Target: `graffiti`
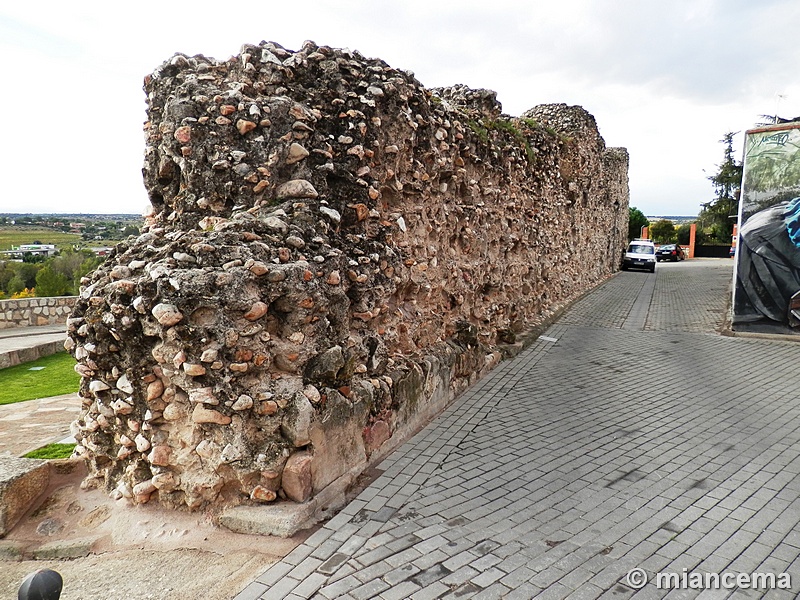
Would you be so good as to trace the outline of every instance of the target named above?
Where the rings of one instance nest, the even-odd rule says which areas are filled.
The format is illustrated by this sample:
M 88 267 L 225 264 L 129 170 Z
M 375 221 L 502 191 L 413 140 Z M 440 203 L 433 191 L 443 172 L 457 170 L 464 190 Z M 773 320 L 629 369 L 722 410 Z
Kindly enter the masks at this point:
M 745 137 L 744 169 L 741 205 L 740 225 L 755 213 L 779 202 L 787 201 L 800 195 L 800 128 L 796 124 L 782 126 L 784 130 L 776 131 L 772 128 L 747 131 Z
M 785 332 L 800 331 L 800 128 L 797 123 L 748 131 L 745 135 L 745 154 L 739 212 L 739 238 L 737 244 L 733 301 L 733 328 L 754 331 Z
M 800 226 L 800 197 L 787 202 L 782 202 L 759 212 L 748 219 L 741 229 L 737 253 L 737 285 L 734 302 L 735 322 L 761 323 L 797 327 L 800 323 L 793 312 L 793 299 L 800 291 Z
M 762 137 L 758 142 L 759 145 L 768 144 L 780 145 L 781 146 L 785 145 L 789 138 L 789 133 L 781 133 Z

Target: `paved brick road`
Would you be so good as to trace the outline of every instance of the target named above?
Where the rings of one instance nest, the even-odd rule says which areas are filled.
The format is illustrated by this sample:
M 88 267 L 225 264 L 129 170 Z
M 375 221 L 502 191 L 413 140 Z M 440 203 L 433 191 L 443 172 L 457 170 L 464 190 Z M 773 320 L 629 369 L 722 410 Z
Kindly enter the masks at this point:
M 800 376 L 800 343 L 721 337 L 732 263 L 716 259 L 659 265 L 655 275 L 624 271 L 579 302 L 545 335 L 558 341 L 540 340 L 467 391 L 442 416 L 379 466 L 385 472 L 344 510 L 237 596 L 237 600 L 318 598 L 322 599 L 531 598 L 795 598 L 800 587 Z M 791 591 L 660 589 L 653 582 L 656 572 L 684 572 L 791 573 Z M 651 580 L 639 591 L 629 586 L 625 575 L 633 568 L 643 568 Z

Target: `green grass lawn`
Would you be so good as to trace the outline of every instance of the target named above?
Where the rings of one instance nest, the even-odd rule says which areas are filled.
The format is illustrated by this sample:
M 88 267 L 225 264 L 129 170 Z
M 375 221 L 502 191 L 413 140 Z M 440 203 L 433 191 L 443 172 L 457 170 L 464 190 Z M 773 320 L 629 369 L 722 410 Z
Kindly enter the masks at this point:
M 66 444 L 60 443 L 54 443 L 28 453 L 24 455 L 25 458 L 46 459 L 54 459 L 69 458 L 77 444 L 72 443 Z
M 18 365 L 0 370 L 0 405 L 9 404 L 17 402 L 77 392 L 79 385 L 80 377 L 74 370 L 75 360 L 67 352 L 61 352 L 53 355 L 41 358 L 35 361 Z

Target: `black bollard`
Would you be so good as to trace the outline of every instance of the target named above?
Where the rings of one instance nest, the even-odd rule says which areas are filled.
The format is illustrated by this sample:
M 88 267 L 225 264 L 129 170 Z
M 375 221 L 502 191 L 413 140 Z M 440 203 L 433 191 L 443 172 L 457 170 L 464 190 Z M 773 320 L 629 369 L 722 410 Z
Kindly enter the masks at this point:
M 61 576 L 58 572 L 48 569 L 40 569 L 26 577 L 19 589 L 18 594 L 18 600 L 59 600 L 63 585 L 63 580 Z

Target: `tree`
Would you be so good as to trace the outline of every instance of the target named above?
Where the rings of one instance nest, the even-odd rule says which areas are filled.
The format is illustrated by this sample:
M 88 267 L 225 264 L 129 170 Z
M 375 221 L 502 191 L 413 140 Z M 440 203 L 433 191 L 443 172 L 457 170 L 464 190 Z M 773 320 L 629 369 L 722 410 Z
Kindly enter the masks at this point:
M 672 221 L 665 219 L 661 219 L 651 226 L 649 231 L 652 238 L 655 242 L 664 244 L 672 242 L 674 240 L 676 233 L 675 227 Z
M 34 254 L 30 252 L 24 252 L 23 255 L 22 260 L 24 263 L 28 263 L 32 264 L 44 262 L 47 257 L 41 254 Z
M 51 268 L 53 272 L 62 276 L 68 281 L 68 290 L 77 295 L 81 277 L 94 270 L 103 262 L 103 258 L 95 256 L 90 250 L 79 250 L 65 249 L 59 256 L 51 258 L 47 265 Z M 44 296 L 40 289 L 40 293 Z
M 649 225 L 649 221 L 643 213 L 637 207 L 629 207 L 629 226 L 628 239 L 631 240 L 640 237 L 642 228 Z
M 22 288 L 14 290 L 18 292 L 23 289 L 27 289 L 35 287 L 36 281 L 36 275 L 38 272 L 41 265 L 37 264 L 25 263 L 14 263 L 15 272 L 16 276 L 20 279 L 23 284 Z
M 83 261 L 78 269 L 75 273 L 74 279 L 76 288 L 76 293 L 80 283 L 80 279 L 84 276 L 87 275 L 97 269 L 104 261 L 104 257 L 95 255 L 90 253 Z
M 13 263 L 6 261 L 0 261 L 0 292 L 8 292 L 8 285 L 11 280 L 15 275 L 15 271 L 11 265 L 15 263 Z
M 677 243 L 683 245 L 687 245 L 690 243 L 691 231 L 691 224 L 685 223 L 676 228 L 676 235 Z
M 71 293 L 71 282 L 66 276 L 53 270 L 50 265 L 46 265 L 36 274 L 36 295 L 42 297 L 48 297 L 68 295 Z
M 718 167 L 718 172 L 714 175 L 708 177 L 715 189 L 716 199 L 704 204 L 699 217 L 704 229 L 708 229 L 715 241 L 722 243 L 730 243 L 734 224 L 738 213 L 738 208 L 742 177 L 742 164 L 735 160 L 732 144 L 734 132 L 727 132 L 720 141 L 725 146 L 723 162 Z
M 14 295 L 26 289 L 27 289 L 24 280 L 19 274 L 15 274 L 9 282 L 7 290 L 9 294 Z

